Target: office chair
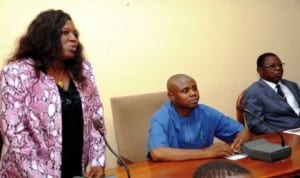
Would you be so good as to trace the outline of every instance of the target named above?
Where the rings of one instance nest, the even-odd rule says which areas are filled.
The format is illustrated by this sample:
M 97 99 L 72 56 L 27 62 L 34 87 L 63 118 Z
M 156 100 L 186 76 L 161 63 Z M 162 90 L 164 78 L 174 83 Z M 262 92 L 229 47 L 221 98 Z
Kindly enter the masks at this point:
M 237 121 L 241 123 L 242 125 L 246 127 L 247 126 L 245 122 L 245 116 L 243 111 L 241 111 L 238 109 L 237 108 L 239 105 L 242 105 L 243 93 L 243 92 L 239 94 L 236 101 L 236 112 Z
M 151 118 L 154 113 L 159 109 L 162 104 L 168 100 L 167 91 L 163 92 L 159 92 L 128 96 L 117 97 L 111 98 L 111 104 L 113 116 L 114 126 L 116 137 L 118 152 L 127 164 L 147 160 L 146 153 L 147 155 L 148 132 Z M 121 166 L 120 162 L 116 163 Z

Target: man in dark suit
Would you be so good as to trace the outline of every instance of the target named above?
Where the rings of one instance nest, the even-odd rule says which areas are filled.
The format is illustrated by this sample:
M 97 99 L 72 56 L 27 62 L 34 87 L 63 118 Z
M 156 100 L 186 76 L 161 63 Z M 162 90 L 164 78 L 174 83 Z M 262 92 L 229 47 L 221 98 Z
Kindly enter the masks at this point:
M 257 62 L 257 71 L 260 76 L 260 79 L 252 84 L 249 88 L 245 90 L 242 103 L 245 108 L 254 113 L 259 117 L 264 120 L 265 123 L 260 122 L 258 119 L 246 113 L 246 119 L 247 125 L 250 131 L 255 134 L 263 134 L 271 132 L 275 132 L 267 125 L 269 125 L 279 131 L 296 128 L 300 127 L 300 119 L 299 115 L 300 109 L 299 107 L 300 103 L 300 90 L 298 85 L 294 82 L 288 80 L 282 79 L 283 73 L 284 72 L 283 68 L 284 64 L 276 54 L 272 53 L 264 53 L 258 57 Z

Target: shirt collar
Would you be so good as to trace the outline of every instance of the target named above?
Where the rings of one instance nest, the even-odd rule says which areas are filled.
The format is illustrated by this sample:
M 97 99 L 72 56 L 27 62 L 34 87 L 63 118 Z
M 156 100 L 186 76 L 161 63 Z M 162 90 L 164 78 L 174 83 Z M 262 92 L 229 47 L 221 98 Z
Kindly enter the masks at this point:
M 274 83 L 263 79 L 261 80 L 263 81 L 274 90 L 277 91 L 276 85 L 278 85 Z M 281 81 L 279 81 L 278 84 L 282 86 L 283 85 Z

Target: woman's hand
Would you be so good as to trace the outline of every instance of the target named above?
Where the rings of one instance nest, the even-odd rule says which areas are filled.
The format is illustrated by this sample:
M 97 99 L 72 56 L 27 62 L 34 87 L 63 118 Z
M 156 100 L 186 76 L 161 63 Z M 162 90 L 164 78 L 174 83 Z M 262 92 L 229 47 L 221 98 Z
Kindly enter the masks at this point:
M 91 167 L 89 173 L 88 171 L 85 175 L 86 178 L 103 178 L 105 175 L 104 167 L 98 166 L 94 166 L 96 167 Z

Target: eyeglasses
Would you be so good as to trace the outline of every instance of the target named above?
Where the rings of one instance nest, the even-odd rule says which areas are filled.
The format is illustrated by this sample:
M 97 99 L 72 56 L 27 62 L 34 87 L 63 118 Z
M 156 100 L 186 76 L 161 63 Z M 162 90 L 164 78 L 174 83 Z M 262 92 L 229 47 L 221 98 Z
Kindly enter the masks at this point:
M 280 63 L 282 64 L 273 64 L 266 66 L 261 66 L 264 68 L 268 69 L 272 71 L 276 68 L 278 67 L 282 69 L 284 67 L 285 63 Z

